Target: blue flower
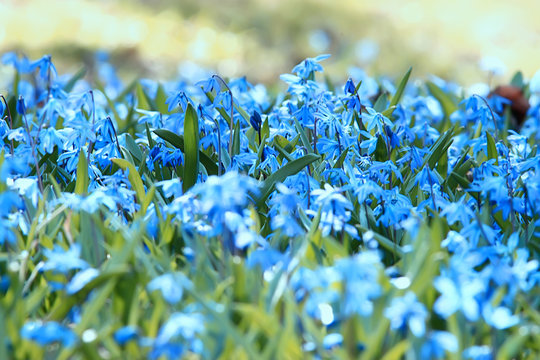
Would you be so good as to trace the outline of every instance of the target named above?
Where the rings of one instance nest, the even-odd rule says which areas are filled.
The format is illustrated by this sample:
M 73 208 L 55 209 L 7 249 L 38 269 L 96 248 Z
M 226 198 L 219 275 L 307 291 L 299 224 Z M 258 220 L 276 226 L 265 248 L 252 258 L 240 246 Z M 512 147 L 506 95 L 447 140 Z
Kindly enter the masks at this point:
M 370 316 L 373 310 L 373 300 L 381 295 L 382 289 L 378 281 L 379 277 L 379 270 L 382 265 L 378 254 L 374 251 L 366 251 L 349 258 L 340 259 L 336 262 L 335 269 L 341 276 L 344 286 L 344 297 L 342 301 L 343 311 L 345 315 L 358 314 L 364 316 Z
M 356 92 L 356 88 L 352 79 L 350 78 L 349 78 L 346 83 L 344 88 L 344 92 L 346 95 L 351 94 L 355 94 Z
M 64 250 L 61 246 L 55 245 L 53 249 L 44 249 L 44 255 L 47 259 L 41 269 L 42 273 L 49 270 L 55 273 L 67 274 L 70 270 L 79 269 L 85 269 L 90 266 L 86 262 L 80 258 L 81 252 L 81 248 L 80 244 L 74 243 L 68 250 Z
M 20 95 L 17 101 L 16 106 L 16 110 L 18 114 L 22 116 L 26 115 L 27 110 L 25 101 L 22 95 Z
M 174 93 L 168 97 L 165 103 L 168 104 L 168 111 L 171 112 L 176 106 L 180 105 L 183 109 L 187 109 L 187 104 L 191 102 L 191 101 L 187 96 L 184 91 L 180 91 Z
M 28 73 L 32 71 L 31 63 L 25 55 L 20 60 L 15 52 L 8 52 L 3 55 L 1 59 L 2 63 L 6 65 L 12 65 L 18 72 L 23 74 Z
M 202 87 L 203 92 L 211 92 L 215 90 L 217 94 L 221 91 L 220 83 L 217 77 L 213 76 L 212 76 L 206 80 L 202 80 L 194 84 L 194 85 L 198 87 Z
M 330 57 L 331 56 L 327 54 L 323 54 L 325 55 L 320 55 L 314 58 L 308 58 L 304 60 L 297 65 L 293 68 L 292 73 L 296 74 L 303 79 L 307 79 L 315 73 L 313 72 L 323 72 L 323 67 L 318 63 Z
M 440 214 L 442 217 L 446 218 L 449 224 L 452 225 L 460 221 L 463 227 L 471 223 L 471 221 L 474 217 L 474 213 L 465 200 L 465 196 L 459 199 L 459 201 L 446 204 Z
M 39 68 L 40 70 L 39 75 L 41 79 L 47 80 L 48 78 L 48 71 L 51 71 L 51 75 L 56 76 L 57 72 L 55 67 L 51 60 L 51 56 L 49 55 L 44 55 L 41 59 L 37 60 L 30 64 L 31 69 L 34 70 L 34 69 Z
M 392 149 L 400 146 L 400 140 L 398 136 L 392 130 L 390 126 L 386 125 L 384 127 L 384 132 L 387 137 L 389 144 Z
M 37 321 L 33 322 L 27 322 L 20 331 L 21 337 L 36 342 L 41 346 L 49 345 L 56 342 L 60 342 L 64 347 L 72 347 L 77 341 L 77 336 L 72 330 L 54 321 L 44 322 Z
M 113 335 L 114 340 L 121 346 L 123 346 L 130 341 L 138 338 L 138 329 L 132 326 L 125 326 L 115 331 Z
M 489 346 L 485 345 L 481 345 L 483 346 L 472 346 L 464 350 L 462 355 L 464 359 L 479 360 L 493 360 L 494 358 L 492 351 Z
M 183 274 L 179 273 L 168 273 L 157 277 L 150 281 L 147 286 L 147 290 L 150 292 L 157 290 L 160 290 L 164 299 L 170 304 L 175 304 L 179 302 L 182 298 L 183 290 L 186 286 L 190 286 L 190 282 Z
M 312 111 L 308 104 L 304 104 L 302 107 L 293 113 L 293 116 L 295 116 L 301 124 L 309 128 L 313 128 L 314 120 L 315 119 Z
M 326 335 L 323 340 L 323 345 L 325 349 L 330 350 L 341 345 L 343 341 L 343 337 L 341 334 L 337 333 L 332 333 L 327 335 Z
M 261 116 L 260 116 L 259 112 L 255 111 L 254 111 L 249 120 L 251 125 L 255 130 L 256 131 L 260 131 L 262 122 Z
M 376 129 L 376 133 L 380 134 L 384 134 L 384 126 L 386 125 L 391 127 L 394 124 L 388 118 L 370 107 L 366 107 L 367 114 L 363 114 L 362 118 L 365 124 L 368 131 L 370 132 L 374 129 Z
M 246 261 L 246 267 L 252 268 L 256 266 L 260 266 L 263 271 L 264 271 L 281 263 L 284 268 L 288 264 L 289 258 L 284 254 L 278 251 L 271 248 L 261 248 L 250 252 Z
M 499 306 L 494 308 L 488 303 L 483 306 L 482 310 L 482 314 L 487 324 L 499 330 L 508 328 L 517 325 L 520 321 L 518 316 L 512 315 L 511 310 L 503 306 Z
M 150 359 L 157 359 L 164 355 L 170 359 L 180 358 L 184 352 L 185 347 L 189 348 L 192 352 L 199 353 L 202 351 L 202 342 L 196 337 L 204 331 L 204 318 L 201 314 L 197 313 L 186 314 L 177 312 L 172 314 L 167 321 L 160 329 L 154 342 L 152 350 L 150 354 Z
M 445 352 L 456 352 L 458 349 L 458 342 L 455 336 L 451 333 L 444 331 L 433 331 L 428 334 L 426 341 L 422 346 L 421 351 L 421 359 L 426 360 L 437 359 L 441 359 L 445 358 Z
M 322 228 L 322 233 L 324 236 L 328 236 L 332 230 L 339 231 L 344 230 L 348 232 L 351 236 L 356 237 L 357 233 L 356 229 L 351 225 L 347 223 L 351 217 L 352 204 L 340 193 L 341 189 L 335 189 L 328 183 L 324 185 L 324 189 L 317 189 L 312 191 L 312 195 L 315 199 L 315 204 L 318 205 L 321 212 L 321 219 L 320 223 Z
M 459 280 L 442 275 L 434 279 L 433 285 L 442 295 L 434 302 L 434 310 L 445 319 L 460 309 L 469 321 L 475 321 L 478 319 L 480 310 L 479 304 L 476 297 L 484 291 L 484 282 L 477 277 L 471 277 L 469 278 L 462 276 Z
M 424 336 L 425 330 L 425 321 L 428 314 L 426 308 L 422 303 L 418 302 L 416 296 L 413 292 L 409 291 L 402 297 L 393 298 L 389 307 L 385 310 L 384 315 L 391 320 L 391 328 L 397 330 L 404 329 L 407 324 L 414 336 L 419 337 Z
M 99 274 L 99 270 L 92 268 L 88 268 L 81 271 L 76 274 L 66 286 L 65 290 L 68 295 L 73 295 L 79 291 L 91 281 L 96 278 Z
M 417 184 L 421 189 L 429 191 L 435 185 L 440 185 L 439 177 L 437 175 L 435 171 L 430 169 L 429 165 L 426 165 L 417 175 L 415 179 L 415 184 Z

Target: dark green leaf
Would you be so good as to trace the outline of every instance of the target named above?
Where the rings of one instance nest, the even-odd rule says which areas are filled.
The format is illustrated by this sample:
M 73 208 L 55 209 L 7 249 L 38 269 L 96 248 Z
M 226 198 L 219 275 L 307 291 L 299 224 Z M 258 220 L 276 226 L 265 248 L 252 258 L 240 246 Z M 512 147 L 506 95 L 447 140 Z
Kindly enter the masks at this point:
M 198 116 L 196 111 L 190 103 L 187 106 L 184 122 L 184 154 L 185 159 L 183 183 L 183 191 L 185 192 L 196 184 L 199 172 L 199 133 Z
M 86 156 L 82 148 L 79 153 L 79 157 L 78 161 L 77 172 L 75 191 L 76 194 L 83 195 L 87 193 L 89 181 L 88 170 L 88 166 Z
M 390 108 L 398 104 L 403 94 L 406 85 L 409 79 L 410 75 L 412 71 L 412 67 L 411 66 L 400 82 L 396 91 L 390 102 L 389 106 L 388 107 Z
M 178 135 L 168 130 L 162 129 L 154 130 L 154 133 L 174 146 L 184 152 L 184 138 L 182 135 Z M 206 169 L 208 175 L 217 175 L 218 171 L 218 167 L 216 163 L 207 155 L 203 152 L 199 150 L 199 159 L 202 164 Z M 222 155 L 226 153 L 223 151 Z

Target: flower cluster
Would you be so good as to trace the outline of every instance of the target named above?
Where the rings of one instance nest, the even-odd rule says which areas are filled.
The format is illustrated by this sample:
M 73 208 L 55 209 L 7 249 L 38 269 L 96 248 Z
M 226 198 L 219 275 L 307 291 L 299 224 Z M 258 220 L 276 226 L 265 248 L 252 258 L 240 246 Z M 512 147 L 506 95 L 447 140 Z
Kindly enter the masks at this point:
M 517 75 L 512 84 L 526 95 L 530 107 L 522 125 L 512 120 L 511 101 L 498 95 L 466 97 L 459 86 L 436 78 L 426 82 L 408 83 L 410 71 L 395 85 L 387 78 L 374 79 L 353 68 L 350 79 L 339 84 L 316 80 L 328 55 L 306 59 L 280 78 L 289 86 L 285 94 L 273 94 L 264 86 L 211 74 L 194 85 L 182 77 L 161 84 L 145 78 L 126 87 L 104 59 L 96 60 L 96 79 L 58 74 L 49 55 L 35 61 L 10 53 L 2 56 L 2 65 L 13 72 L 13 80 L 0 98 L 0 311 L 4 329 L 0 355 L 5 358 L 146 357 L 151 359 L 202 358 L 347 358 L 404 357 L 418 359 L 469 358 L 535 358 L 540 355 L 538 316 L 540 197 L 540 156 L 538 152 L 540 121 L 540 74 L 527 82 Z

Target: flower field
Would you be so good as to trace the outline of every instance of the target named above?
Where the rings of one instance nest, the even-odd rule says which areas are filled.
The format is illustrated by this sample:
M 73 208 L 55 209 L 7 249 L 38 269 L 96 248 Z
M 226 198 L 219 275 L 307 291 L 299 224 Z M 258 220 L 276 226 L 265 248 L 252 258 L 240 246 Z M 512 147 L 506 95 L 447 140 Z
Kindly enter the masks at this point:
M 1 87 L 0 226 L 0 359 L 354 359 L 537 359 L 540 355 L 540 153 L 540 72 L 528 81 L 518 72 L 507 88 L 469 95 L 460 85 L 437 78 L 415 81 L 410 69 L 401 79 L 373 78 L 356 68 L 345 83 L 334 82 L 323 73 L 324 55 L 304 60 L 279 80 L 289 88 L 284 93 L 272 94 L 262 85 L 253 85 L 244 78 L 226 79 L 212 73 L 192 83 L 187 76 L 161 83 L 142 78 L 125 85 L 105 58 L 99 58 L 94 73 L 59 74 L 49 55 L 35 61 L 9 53 L 2 56 L 2 66 L 13 70 L 13 80 Z

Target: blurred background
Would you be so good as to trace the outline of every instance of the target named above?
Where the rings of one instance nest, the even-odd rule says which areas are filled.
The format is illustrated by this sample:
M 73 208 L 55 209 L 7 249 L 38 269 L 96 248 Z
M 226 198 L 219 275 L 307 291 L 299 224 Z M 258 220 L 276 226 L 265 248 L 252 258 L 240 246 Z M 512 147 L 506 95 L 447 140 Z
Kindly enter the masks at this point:
M 110 54 L 110 61 L 119 67 L 121 76 L 127 80 L 140 76 L 164 79 L 177 76 L 179 72 L 190 73 L 199 65 L 213 70 L 226 77 L 246 76 L 250 82 L 274 83 L 279 81 L 278 75 L 289 72 L 302 59 L 324 53 L 333 55 L 323 63 L 326 72 L 336 81 L 345 79 L 351 66 L 363 68 L 371 75 L 401 76 L 410 65 L 414 67 L 413 77 L 420 78 L 432 74 L 468 85 L 488 79 L 487 69 L 495 73 L 494 83 L 507 83 L 516 70 L 522 70 L 526 78 L 530 78 L 540 67 L 540 1 L 536 0 L 454 0 L 450 1 L 428 0 L 342 0 L 338 1 L 308 0 L 93 0 L 0 0 L 0 51 L 19 50 L 34 59 L 50 53 L 60 73 L 75 72 L 84 64 L 91 67 L 97 50 L 103 50 Z

